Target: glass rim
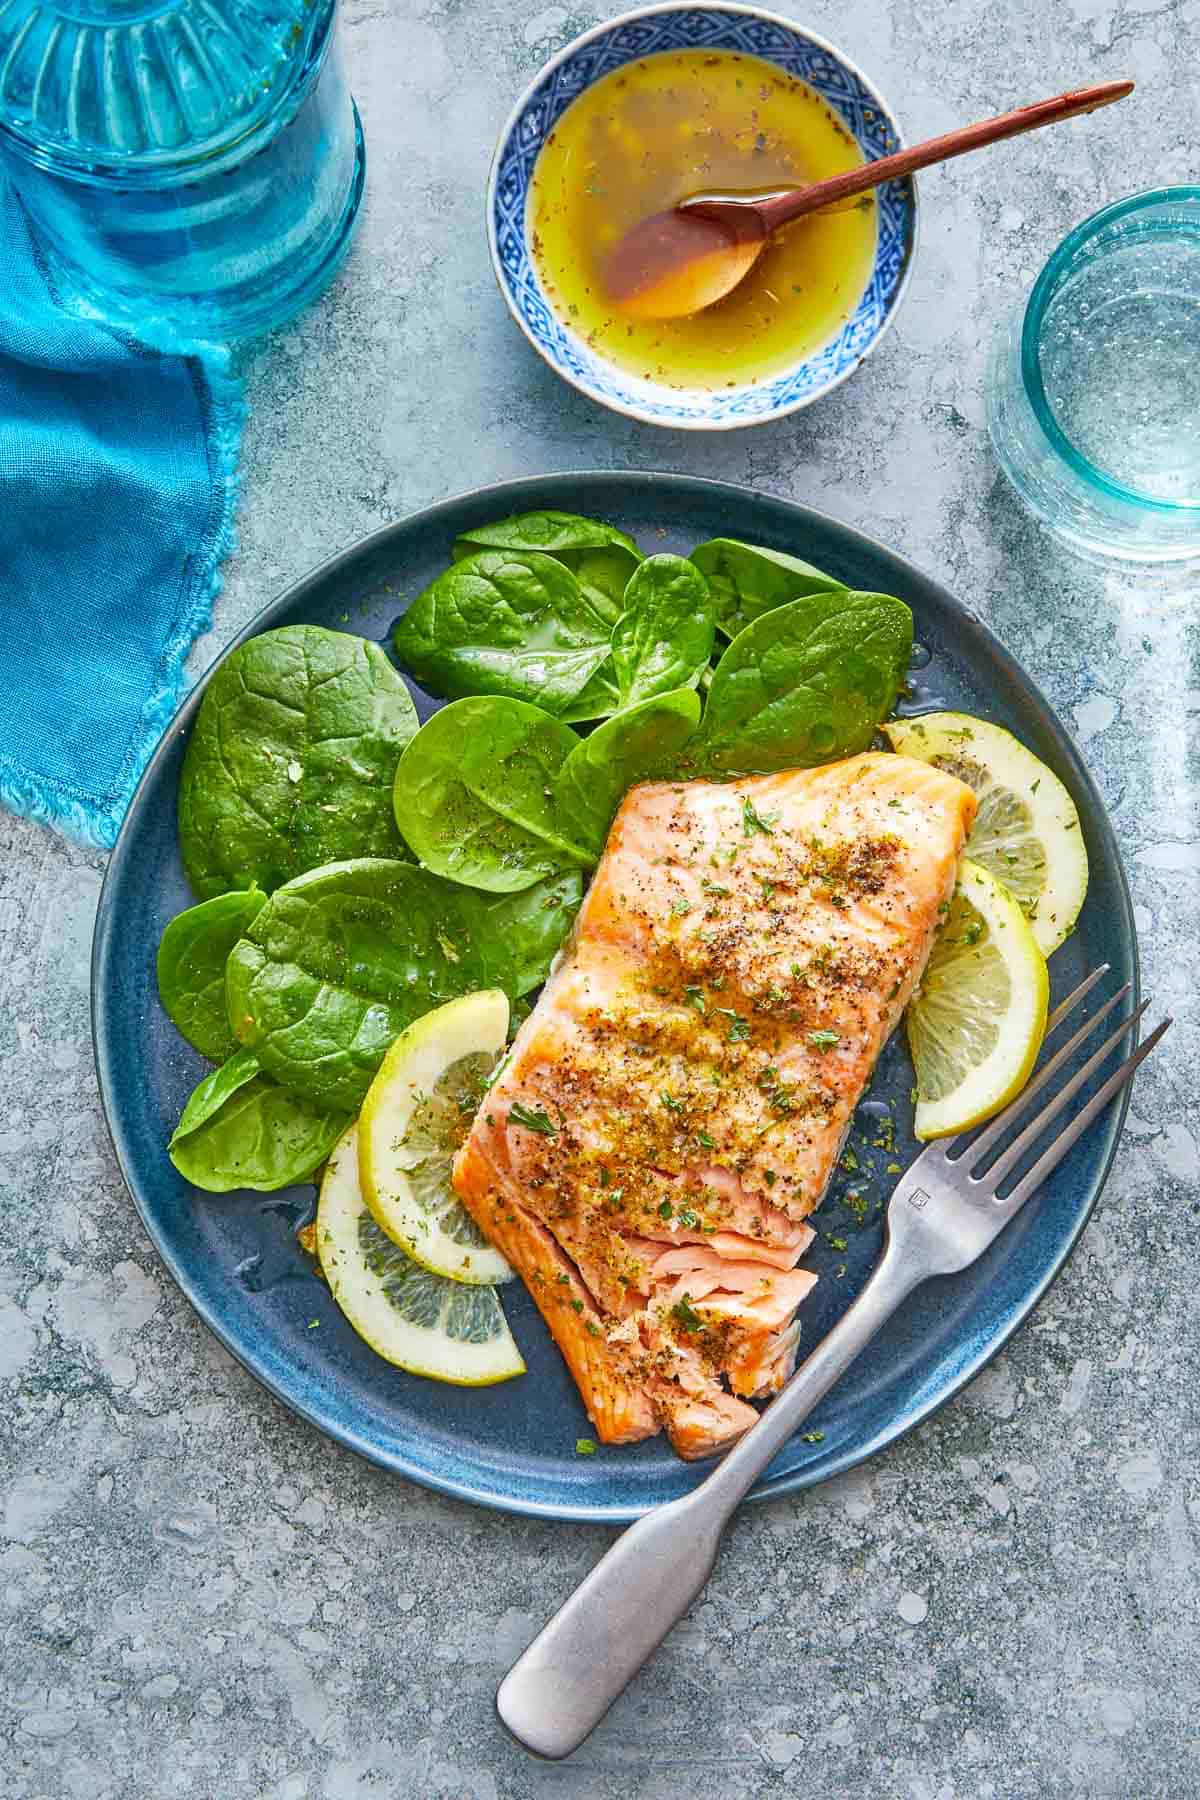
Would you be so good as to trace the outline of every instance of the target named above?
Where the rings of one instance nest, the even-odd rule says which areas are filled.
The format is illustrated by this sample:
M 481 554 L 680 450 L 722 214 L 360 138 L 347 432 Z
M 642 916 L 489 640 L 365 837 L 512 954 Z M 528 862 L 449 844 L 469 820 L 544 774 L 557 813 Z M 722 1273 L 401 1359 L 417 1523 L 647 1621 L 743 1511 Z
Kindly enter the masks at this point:
M 1038 355 L 1038 339 L 1044 315 L 1064 273 L 1068 272 L 1081 250 L 1113 224 L 1150 208 L 1176 204 L 1192 204 L 1198 207 L 1197 226 L 1200 230 L 1200 185 L 1183 184 L 1148 190 L 1109 204 L 1084 219 L 1056 247 L 1038 275 L 1025 308 L 1021 333 L 1020 356 L 1022 382 L 1037 422 L 1061 459 L 1091 486 L 1108 495 L 1147 510 L 1176 514 L 1200 511 L 1200 500 L 1168 500 L 1149 495 L 1122 483 L 1098 467 L 1071 440 L 1054 415 L 1047 398 Z

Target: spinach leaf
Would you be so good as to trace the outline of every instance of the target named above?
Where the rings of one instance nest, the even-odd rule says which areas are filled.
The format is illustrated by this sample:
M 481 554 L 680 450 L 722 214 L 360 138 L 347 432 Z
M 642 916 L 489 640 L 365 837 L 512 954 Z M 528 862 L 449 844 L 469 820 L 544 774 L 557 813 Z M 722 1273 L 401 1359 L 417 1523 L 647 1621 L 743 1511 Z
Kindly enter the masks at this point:
M 612 819 L 626 791 L 637 782 L 674 773 L 678 754 L 695 733 L 701 714 L 700 698 L 692 689 L 686 687 L 651 698 L 608 720 L 577 744 L 556 778 L 554 794 L 560 815 L 569 820 L 574 835 L 591 849 L 595 860 L 601 855 Z
M 329 1107 L 357 1110 L 385 1051 L 405 1027 L 443 1001 L 482 987 L 500 986 L 513 998 L 527 971 L 528 951 L 491 928 L 492 898 L 445 881 L 429 871 L 390 859 L 359 859 L 308 872 L 275 891 L 229 958 L 226 975 L 228 1012 L 237 1040 L 256 1053 L 264 1070 L 285 1087 Z
M 847 586 L 812 565 L 781 552 L 720 537 L 700 545 L 691 552 L 691 560 L 707 578 L 713 593 L 718 629 L 730 639 L 763 614 L 779 606 L 814 593 L 843 590 Z
M 575 733 L 539 708 L 501 696 L 480 696 L 447 705 L 426 722 L 400 759 L 395 782 L 395 814 L 403 836 L 423 866 L 464 885 L 499 892 L 515 892 L 564 867 L 590 867 L 592 856 L 573 841 L 554 805 L 551 788 L 558 772 L 579 741 Z
M 608 548 L 573 552 L 561 552 L 557 555 L 574 574 L 583 592 L 599 615 L 610 625 L 619 617 L 627 584 L 641 559 L 640 551 L 634 559 L 625 548 L 615 545 Z
M 691 561 L 664 553 L 641 562 L 625 591 L 625 610 L 612 632 L 612 654 L 622 710 L 674 689 L 695 685 L 709 660 L 714 642 L 714 609 L 707 582 Z
M 556 715 L 566 711 L 609 655 L 609 624 L 584 595 L 574 577 L 559 561 L 534 551 L 484 550 L 455 563 L 418 596 L 395 628 L 394 643 L 402 662 L 425 687 L 449 698 L 493 693 L 533 703 Z
M 576 699 L 558 716 L 563 723 L 582 723 L 604 718 L 619 710 L 620 700 L 611 654 L 600 666 Z
M 890 711 L 906 672 L 912 644 L 912 614 L 901 600 L 885 595 L 843 590 L 793 601 L 766 614 L 742 631 L 727 648 L 713 675 L 700 736 L 691 748 L 701 768 L 711 773 L 764 772 L 787 767 L 812 766 L 865 750 L 878 724 Z
M 267 891 L 305 870 L 350 854 L 404 855 L 391 811 L 391 786 L 400 751 L 417 730 L 417 718 L 407 687 L 380 647 L 359 637 L 306 624 L 265 632 L 234 650 L 214 676 L 200 706 L 181 774 L 178 809 L 181 850 L 191 885 L 202 899 L 257 883 Z
M 166 926 L 157 955 L 157 984 L 163 1007 L 182 1036 L 210 1061 L 221 1062 L 237 1048 L 229 1027 L 225 1001 L 225 965 L 229 952 L 254 919 L 267 898 L 260 888 L 221 894 L 180 913 Z
M 518 515 L 471 530 L 457 539 L 452 552 L 455 562 L 483 548 L 538 551 L 556 558 L 570 569 L 595 610 L 611 625 L 619 615 L 625 587 L 642 554 L 632 539 L 605 523 L 550 509 Z
M 529 993 L 546 980 L 552 960 L 563 942 L 581 902 L 584 876 L 576 870 L 550 878 L 515 894 L 495 897 L 486 907 L 484 930 L 493 938 L 505 943 L 513 965 L 512 992 L 516 998 Z
M 172 1145 L 204 1124 L 241 1088 L 261 1072 L 259 1062 L 254 1052 L 244 1048 L 235 1050 L 232 1056 L 202 1079 L 189 1098 L 171 1140 Z
M 173 1164 L 193 1185 L 213 1193 L 245 1188 L 270 1191 L 306 1179 L 323 1162 L 350 1121 L 350 1114 L 318 1105 L 287 1092 L 261 1073 L 254 1052 L 243 1049 L 202 1081 L 191 1095 L 168 1148 Z

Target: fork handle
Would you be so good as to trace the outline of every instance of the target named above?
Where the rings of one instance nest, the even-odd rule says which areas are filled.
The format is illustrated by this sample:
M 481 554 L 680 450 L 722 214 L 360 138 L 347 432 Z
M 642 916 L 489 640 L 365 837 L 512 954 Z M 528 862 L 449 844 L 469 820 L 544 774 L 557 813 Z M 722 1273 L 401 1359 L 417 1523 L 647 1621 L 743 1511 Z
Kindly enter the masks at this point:
M 732 1512 L 767 1464 L 924 1275 L 890 1240 L 874 1273 L 849 1310 L 800 1367 L 755 1425 L 692 1492 L 645 1515 L 618 1539 L 520 1657 L 499 1686 L 496 1704 L 502 1723 L 525 1748 L 544 1758 L 563 1758 L 580 1745 L 702 1590 L 715 1564 L 721 1536 Z

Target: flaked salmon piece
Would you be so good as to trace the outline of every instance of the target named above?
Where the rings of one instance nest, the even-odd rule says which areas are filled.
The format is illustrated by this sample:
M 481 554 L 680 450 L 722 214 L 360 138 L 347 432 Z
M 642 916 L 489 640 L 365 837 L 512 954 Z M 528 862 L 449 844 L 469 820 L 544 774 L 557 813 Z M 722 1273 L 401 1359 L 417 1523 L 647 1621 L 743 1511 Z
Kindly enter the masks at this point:
M 778 1332 L 765 1339 L 747 1339 L 741 1349 L 731 1356 L 725 1372 L 734 1393 L 751 1398 L 765 1398 L 777 1392 L 783 1385 L 792 1371 L 800 1335 L 800 1324 L 797 1319 L 786 1331 Z
M 762 1260 L 737 1260 L 719 1255 L 715 1248 L 701 1241 L 680 1244 L 664 1249 L 658 1245 L 649 1246 L 655 1252 L 649 1270 L 656 1283 L 672 1278 L 686 1282 L 693 1293 L 702 1287 L 706 1293 L 721 1288 L 737 1292 L 769 1291 L 798 1282 L 811 1283 L 812 1278 L 804 1272 L 780 1269 Z
M 473 1215 L 526 1283 L 587 1402 L 589 1414 L 604 1442 L 616 1444 L 639 1441 L 658 1432 L 660 1422 L 645 1390 L 626 1376 L 607 1346 L 602 1318 L 576 1269 L 551 1236 L 496 1179 L 484 1155 L 467 1140 L 457 1164 L 474 1195 Z
M 795 1311 L 815 1279 L 795 1266 L 812 1238 L 804 1219 L 820 1202 L 874 1064 L 924 968 L 975 812 L 975 796 L 953 776 L 909 758 L 871 753 L 822 768 L 733 781 L 644 784 L 626 796 L 564 954 L 481 1108 L 455 1167 L 455 1187 L 473 1217 L 523 1274 L 568 1361 L 601 1439 L 624 1442 L 665 1427 L 680 1455 L 706 1455 L 732 1441 L 756 1416 L 745 1399 L 775 1392 L 790 1371 L 796 1348 Z M 537 1289 L 548 1282 L 570 1292 L 566 1308 Z
M 750 1269 L 758 1282 L 778 1271 L 790 1271 L 815 1235 L 810 1228 L 799 1226 L 800 1242 L 768 1253 L 768 1247 L 731 1233 L 718 1233 L 709 1238 L 682 1232 L 676 1238 L 629 1235 L 625 1240 L 631 1254 L 638 1259 L 641 1269 L 641 1292 L 651 1293 L 671 1277 L 682 1276 L 694 1294 L 696 1282 L 707 1277 L 707 1291 L 723 1284 L 721 1277 L 725 1270 L 743 1270 L 742 1285 L 750 1284 Z
M 647 1230 L 643 1236 L 627 1238 L 629 1244 L 637 1248 L 639 1254 L 650 1260 L 663 1249 L 685 1243 L 699 1243 L 730 1261 L 754 1261 L 782 1269 L 792 1268 L 812 1243 L 816 1233 L 809 1226 L 788 1220 L 782 1215 L 778 1215 L 781 1222 L 780 1242 L 772 1243 L 731 1232 L 698 1233 L 681 1229 L 676 1232 L 658 1232 Z
M 731 1260 L 752 1260 L 766 1262 L 783 1269 L 791 1268 L 810 1246 L 816 1235 L 811 1227 L 787 1221 L 780 1233 L 780 1241 L 776 1243 L 756 1241 L 733 1232 L 717 1231 L 708 1240 L 709 1245 L 718 1255 Z
M 728 1448 L 756 1422 L 758 1415 L 752 1406 L 717 1387 L 705 1398 L 695 1397 L 665 1383 L 652 1381 L 651 1386 L 674 1448 L 683 1459 L 695 1460 L 715 1454 Z

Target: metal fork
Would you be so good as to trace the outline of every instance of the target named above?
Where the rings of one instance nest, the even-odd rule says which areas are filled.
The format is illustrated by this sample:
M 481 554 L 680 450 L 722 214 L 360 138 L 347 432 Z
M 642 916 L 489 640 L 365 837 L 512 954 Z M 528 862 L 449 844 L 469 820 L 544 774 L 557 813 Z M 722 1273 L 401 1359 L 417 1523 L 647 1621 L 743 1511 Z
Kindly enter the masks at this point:
M 699 1594 L 714 1567 L 722 1532 L 735 1507 L 795 1430 L 907 1296 L 927 1278 L 963 1270 L 980 1256 L 1125 1084 L 1173 1022 L 1165 1018 L 1106 1080 L 1005 1194 L 999 1191 L 1046 1130 L 1136 1024 L 1150 1002 L 1137 1006 L 986 1168 L 981 1164 L 1030 1103 L 1130 991 L 1127 983 L 1044 1062 L 1016 1100 L 977 1136 L 934 1141 L 899 1179 L 888 1207 L 883 1254 L 865 1288 L 750 1430 L 692 1492 L 647 1514 L 621 1536 L 521 1656 L 497 1689 L 497 1709 L 502 1722 L 523 1746 L 541 1757 L 561 1759 L 580 1745 Z M 1085 979 L 1048 1019 L 1047 1036 L 1067 1018 L 1108 972 L 1104 964 Z

